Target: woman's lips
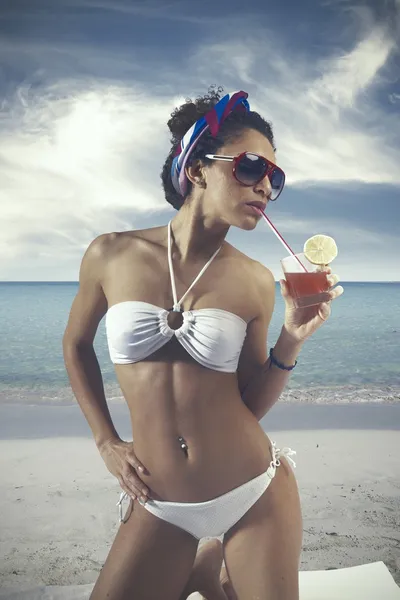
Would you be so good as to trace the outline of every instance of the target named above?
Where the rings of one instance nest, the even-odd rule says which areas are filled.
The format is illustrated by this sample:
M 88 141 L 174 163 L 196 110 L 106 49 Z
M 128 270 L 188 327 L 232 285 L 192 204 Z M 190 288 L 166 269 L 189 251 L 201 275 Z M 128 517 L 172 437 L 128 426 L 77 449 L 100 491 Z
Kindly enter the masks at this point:
M 247 206 L 250 210 L 251 208 L 252 212 L 258 214 L 256 215 L 260 215 L 260 209 L 255 206 L 248 204 L 244 205 Z

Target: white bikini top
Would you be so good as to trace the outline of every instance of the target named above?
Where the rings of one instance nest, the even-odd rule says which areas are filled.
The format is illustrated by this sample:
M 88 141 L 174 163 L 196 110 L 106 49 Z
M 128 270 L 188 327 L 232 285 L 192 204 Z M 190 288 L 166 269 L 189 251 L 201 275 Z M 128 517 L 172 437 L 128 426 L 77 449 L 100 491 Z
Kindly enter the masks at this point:
M 207 308 L 182 312 L 183 323 L 176 331 L 170 327 L 167 321 L 169 311 L 161 307 L 143 301 L 122 301 L 110 307 L 106 315 L 106 333 L 111 361 L 115 364 L 125 364 L 138 362 L 148 357 L 162 347 L 174 336 L 190 355 L 203 366 L 217 371 L 230 372 L 236 371 L 248 324 L 238 315 L 221 309 Z M 168 259 L 174 303 L 173 312 L 181 312 L 181 304 L 188 293 L 211 263 L 221 248 L 217 250 L 203 268 L 179 302 L 177 300 L 171 253 L 171 220 L 168 224 Z

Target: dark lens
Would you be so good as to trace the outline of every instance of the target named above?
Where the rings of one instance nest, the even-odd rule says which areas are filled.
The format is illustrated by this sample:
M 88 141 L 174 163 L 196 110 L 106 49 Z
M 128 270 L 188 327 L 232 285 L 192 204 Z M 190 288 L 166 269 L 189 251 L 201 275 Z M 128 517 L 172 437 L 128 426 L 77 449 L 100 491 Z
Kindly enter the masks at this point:
M 275 168 L 269 175 L 270 182 L 272 190 L 271 195 L 271 201 L 277 198 L 284 185 L 284 176 L 283 172 L 279 169 Z
M 267 165 L 264 159 L 263 159 L 257 155 L 250 153 L 246 153 L 239 161 L 236 167 L 236 175 L 239 181 L 246 185 L 254 185 L 256 182 L 260 181 L 267 169 Z

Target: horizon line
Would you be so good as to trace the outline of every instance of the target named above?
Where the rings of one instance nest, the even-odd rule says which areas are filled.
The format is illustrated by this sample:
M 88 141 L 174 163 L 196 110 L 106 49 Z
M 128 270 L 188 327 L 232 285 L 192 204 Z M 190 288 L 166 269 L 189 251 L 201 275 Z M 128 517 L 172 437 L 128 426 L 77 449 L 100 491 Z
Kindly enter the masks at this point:
M 78 280 L 71 281 L 73 280 L 16 280 L 12 281 L 6 280 L 0 280 L 0 284 L 5 283 L 10 284 L 17 283 L 21 284 L 26 283 L 43 283 L 66 284 L 79 284 Z M 340 280 L 340 283 L 385 283 L 391 284 L 392 283 L 400 283 L 400 280 Z M 275 280 L 275 284 L 279 284 L 279 280 Z

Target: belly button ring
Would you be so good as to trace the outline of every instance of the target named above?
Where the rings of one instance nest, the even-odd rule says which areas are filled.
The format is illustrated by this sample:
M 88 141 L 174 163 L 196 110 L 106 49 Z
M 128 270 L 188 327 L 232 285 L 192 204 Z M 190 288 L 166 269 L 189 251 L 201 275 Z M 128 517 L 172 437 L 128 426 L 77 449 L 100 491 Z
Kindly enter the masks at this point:
M 188 447 L 185 441 L 182 437 L 179 437 L 178 440 L 180 442 L 180 446 L 184 453 L 187 454 L 188 448 Z

